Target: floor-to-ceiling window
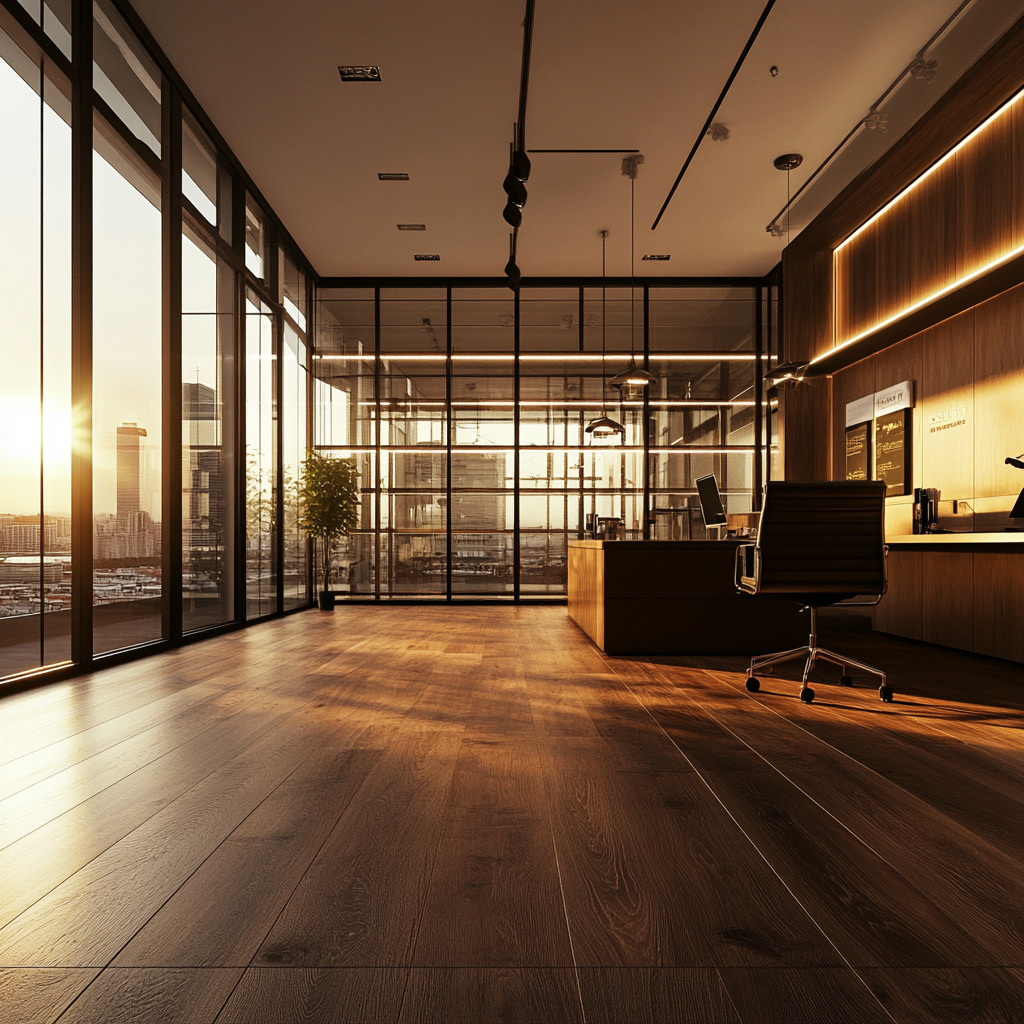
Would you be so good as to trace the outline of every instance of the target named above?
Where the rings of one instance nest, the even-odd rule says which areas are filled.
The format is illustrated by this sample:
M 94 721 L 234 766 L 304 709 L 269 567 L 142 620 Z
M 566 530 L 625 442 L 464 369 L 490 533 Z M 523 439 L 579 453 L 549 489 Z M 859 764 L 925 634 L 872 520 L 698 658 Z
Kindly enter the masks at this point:
M 71 114 L 67 79 L 37 47 L 24 48 L 0 28 L 0 165 L 0 434 L 0 676 L 66 661 L 71 657 L 71 513 L 70 460 L 72 429 L 70 371 Z
M 181 352 L 182 431 L 181 440 L 182 503 L 182 628 L 186 631 L 229 622 L 234 618 L 235 486 L 237 422 L 236 417 L 236 314 L 237 272 L 229 258 L 231 239 L 231 180 L 218 161 L 215 147 L 186 107 L 182 121 L 182 192 L 184 197 L 181 271 L 182 301 Z
M 147 49 L 131 10 L 113 0 L 0 0 L 0 480 L 0 680 L 70 662 L 84 667 L 179 642 L 182 638 L 309 604 L 308 543 L 299 528 L 298 488 L 310 432 L 310 271 L 205 115 L 183 99 L 172 70 Z
M 619 519 L 627 537 L 703 537 L 696 478 L 716 474 L 728 512 L 751 511 L 767 465 L 759 364 L 765 342 L 764 289 L 752 283 L 725 282 L 715 289 L 660 282 L 625 286 L 566 282 L 559 286 L 524 288 L 517 295 L 506 287 L 323 289 L 318 293 L 314 377 L 314 440 L 319 449 L 359 460 L 364 516 L 359 529 L 336 546 L 332 559 L 332 590 L 352 598 L 540 599 L 565 597 L 568 540 L 582 537 L 598 519 Z M 648 367 L 657 380 L 645 390 L 614 389 L 609 382 L 633 360 Z M 598 438 L 586 427 L 604 414 L 623 428 L 608 438 Z
M 161 537 L 162 511 L 162 310 L 160 176 L 97 114 L 96 147 L 93 168 L 93 388 L 92 407 L 93 523 L 93 654 L 99 654 L 158 639 L 163 635 L 162 599 L 164 582 Z

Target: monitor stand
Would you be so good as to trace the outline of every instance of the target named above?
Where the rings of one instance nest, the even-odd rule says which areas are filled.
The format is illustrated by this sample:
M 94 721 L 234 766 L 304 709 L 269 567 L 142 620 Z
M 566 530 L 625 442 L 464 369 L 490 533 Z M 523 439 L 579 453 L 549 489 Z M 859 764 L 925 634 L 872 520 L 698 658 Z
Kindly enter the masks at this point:
M 725 525 L 712 525 L 706 527 L 707 540 L 721 540 L 724 535 Z

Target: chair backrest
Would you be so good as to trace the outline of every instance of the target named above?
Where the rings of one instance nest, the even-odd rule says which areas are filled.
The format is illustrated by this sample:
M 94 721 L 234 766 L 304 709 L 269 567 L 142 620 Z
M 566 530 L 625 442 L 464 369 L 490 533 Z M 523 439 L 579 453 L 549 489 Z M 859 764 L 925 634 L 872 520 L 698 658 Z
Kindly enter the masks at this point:
M 757 590 L 768 593 L 877 595 L 885 592 L 884 519 L 885 482 L 877 481 L 813 482 L 777 481 L 766 486 L 757 539 L 760 570 Z

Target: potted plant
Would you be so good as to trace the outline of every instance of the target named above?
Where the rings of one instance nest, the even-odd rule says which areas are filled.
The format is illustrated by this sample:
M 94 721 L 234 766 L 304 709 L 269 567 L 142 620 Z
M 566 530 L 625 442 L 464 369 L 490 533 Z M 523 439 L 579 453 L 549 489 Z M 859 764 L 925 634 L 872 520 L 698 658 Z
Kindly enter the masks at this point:
M 322 586 L 318 596 L 318 604 L 321 610 L 331 610 L 334 606 L 334 594 L 328 590 L 331 548 L 334 541 L 346 534 L 358 524 L 360 491 L 354 458 L 335 458 L 310 449 L 303 464 L 303 479 L 298 488 L 301 508 L 298 524 L 314 541 L 314 565 L 316 565 L 316 539 L 322 541 Z

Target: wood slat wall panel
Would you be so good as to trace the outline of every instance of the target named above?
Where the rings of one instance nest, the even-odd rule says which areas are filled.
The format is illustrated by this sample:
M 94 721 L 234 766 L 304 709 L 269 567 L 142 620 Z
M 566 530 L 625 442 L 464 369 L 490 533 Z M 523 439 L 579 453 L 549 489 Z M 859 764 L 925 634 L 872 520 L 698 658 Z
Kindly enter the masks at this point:
M 1024 103 L 1020 103 L 961 149 L 956 156 L 956 274 L 962 276 L 1013 248 L 1014 228 L 1014 155 L 1013 151 L 1014 123 L 1019 109 L 1024 108 Z
M 1024 86 L 1024 21 L 1023 17 L 949 90 L 921 120 L 880 159 L 860 175 L 788 246 L 783 255 L 787 357 L 808 360 L 829 350 L 833 344 L 875 323 L 909 296 L 916 300 L 938 283 L 951 279 L 972 257 L 991 252 L 1007 237 L 1024 244 L 1024 198 L 1020 163 L 1024 158 L 1021 102 L 1012 107 L 996 133 L 999 139 L 966 146 L 962 160 L 952 159 L 938 171 L 903 202 L 860 236 L 833 268 L 831 252 Z M 836 318 L 823 315 L 836 297 Z M 880 221 L 893 221 L 883 232 Z
M 923 352 L 920 405 L 922 426 L 921 486 L 939 488 L 941 500 L 974 498 L 975 401 L 974 396 L 974 318 L 972 310 L 925 331 L 919 339 Z
M 1005 457 L 1018 455 L 1024 448 L 1024 284 L 975 308 L 975 453 L 975 497 L 982 498 L 1005 496 L 1007 510 L 1024 484 L 1024 473 L 1005 464 Z
M 1013 243 L 1015 247 L 1024 245 L 1024 103 L 1014 110 L 1012 122 L 1012 142 L 1013 162 L 1012 175 L 1013 197 Z

